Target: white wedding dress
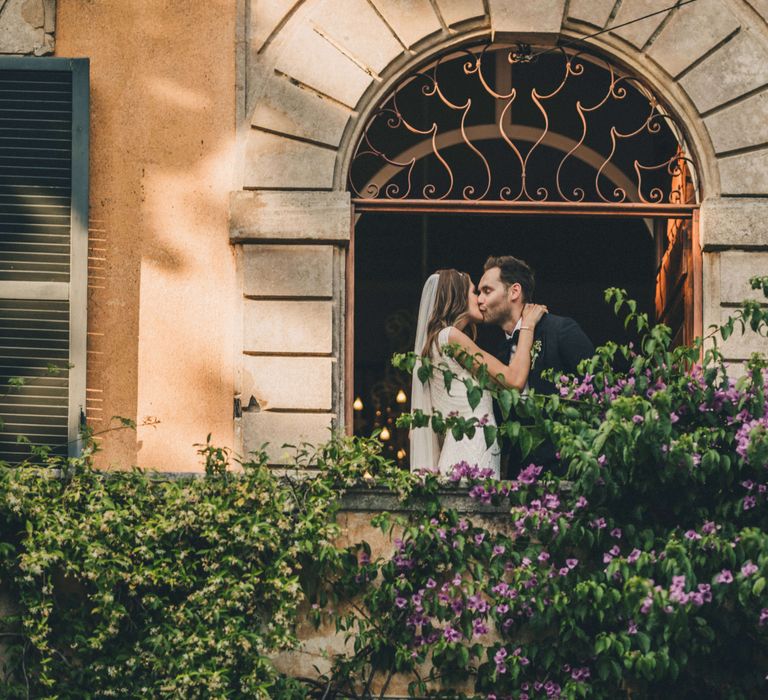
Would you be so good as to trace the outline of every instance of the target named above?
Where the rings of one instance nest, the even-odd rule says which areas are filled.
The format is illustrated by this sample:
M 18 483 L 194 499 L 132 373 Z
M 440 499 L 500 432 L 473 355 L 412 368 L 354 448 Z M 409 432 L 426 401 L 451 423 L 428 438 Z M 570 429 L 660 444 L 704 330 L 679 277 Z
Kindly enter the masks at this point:
M 449 344 L 450 326 L 439 331 L 436 347 L 432 351 L 432 360 L 436 368 L 429 382 L 433 410 L 441 412 L 444 417 L 453 413 L 465 418 L 475 417 L 491 425 L 495 425 L 492 398 L 488 391 L 483 392 L 481 400 L 474 410 L 470 407 L 463 379 L 472 378 L 471 373 L 452 358 L 440 351 L 442 347 Z M 448 475 L 454 465 L 462 461 L 482 469 L 491 469 L 493 473 L 492 478 L 498 479 L 500 475 L 500 448 L 496 441 L 489 448 L 486 443 L 482 427 L 478 427 L 472 439 L 465 435 L 462 439 L 456 440 L 449 430 L 445 435 L 437 465 L 442 475 Z M 442 362 L 456 375 L 451 384 L 450 392 L 446 389 L 442 373 L 437 368 Z

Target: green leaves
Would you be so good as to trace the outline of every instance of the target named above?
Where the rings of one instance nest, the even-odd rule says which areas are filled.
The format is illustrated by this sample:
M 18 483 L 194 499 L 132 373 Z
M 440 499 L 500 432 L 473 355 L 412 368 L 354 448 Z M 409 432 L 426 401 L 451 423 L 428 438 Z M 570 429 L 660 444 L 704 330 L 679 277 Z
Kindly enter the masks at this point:
M 472 410 L 476 409 L 482 399 L 483 393 L 482 389 L 469 380 L 465 380 L 465 384 L 467 391 L 467 400 Z
M 485 442 L 487 447 L 491 447 L 497 439 L 498 431 L 497 427 L 494 425 L 483 425 L 483 431 Z

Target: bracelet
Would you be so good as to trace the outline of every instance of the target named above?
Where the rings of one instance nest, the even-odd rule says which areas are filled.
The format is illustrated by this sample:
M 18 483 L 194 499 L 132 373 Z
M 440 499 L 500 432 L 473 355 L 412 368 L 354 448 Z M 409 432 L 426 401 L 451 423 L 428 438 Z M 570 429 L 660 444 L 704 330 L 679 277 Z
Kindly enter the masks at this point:
M 518 329 L 521 330 L 529 330 L 533 331 L 534 330 L 533 327 L 527 326 L 522 326 Z

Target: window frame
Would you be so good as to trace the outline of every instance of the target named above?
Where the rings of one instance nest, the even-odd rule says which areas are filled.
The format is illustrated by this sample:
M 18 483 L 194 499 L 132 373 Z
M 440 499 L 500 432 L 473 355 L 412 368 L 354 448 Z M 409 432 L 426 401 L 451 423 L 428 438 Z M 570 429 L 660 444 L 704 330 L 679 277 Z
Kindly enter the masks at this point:
M 16 298 L 47 299 L 69 299 L 69 365 L 68 384 L 67 451 L 69 457 L 76 457 L 82 453 L 81 430 L 85 422 L 86 391 L 87 299 L 89 194 L 90 97 L 89 58 L 77 58 L 13 56 L 0 56 L 0 71 L 11 70 L 68 72 L 72 74 L 71 177 L 70 196 L 70 274 L 68 284 L 43 282 L 11 282 L 3 286 L 6 292 L 18 290 Z M 4 297 L 13 298 L 12 293 L 3 293 Z

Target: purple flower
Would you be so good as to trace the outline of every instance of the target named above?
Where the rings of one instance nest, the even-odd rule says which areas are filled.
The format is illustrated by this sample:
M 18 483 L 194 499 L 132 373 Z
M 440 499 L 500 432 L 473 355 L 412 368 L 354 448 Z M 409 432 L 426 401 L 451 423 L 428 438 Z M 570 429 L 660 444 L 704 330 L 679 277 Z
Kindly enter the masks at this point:
M 406 607 L 407 603 L 408 602 L 406 598 L 399 596 L 398 595 L 395 599 L 395 603 L 396 607 L 402 609 Z
M 572 679 L 577 681 L 589 679 L 590 675 L 590 670 L 586 667 L 582 668 L 575 668 L 571 671 L 571 675 Z
M 599 530 L 604 528 L 607 527 L 605 519 L 602 517 L 600 517 L 591 522 L 592 526 Z
M 633 563 L 637 561 L 638 560 L 641 553 L 640 549 L 634 548 L 630 553 L 627 558 L 627 562 L 629 563 Z
M 431 589 L 436 588 L 437 584 L 435 580 L 431 578 L 429 578 L 425 584 L 427 589 Z
M 485 534 L 483 533 L 479 533 L 474 536 L 474 540 L 476 545 L 481 545 L 484 540 L 485 536 Z
M 509 610 L 509 606 L 505 603 L 500 603 L 496 608 L 496 612 L 501 615 L 506 614 Z
M 473 636 L 481 636 L 488 633 L 488 628 L 483 619 L 481 618 L 477 618 L 473 620 Z
M 505 553 L 505 547 L 502 545 L 495 545 L 493 548 L 492 552 L 494 556 L 496 556 L 501 555 Z
M 759 620 L 759 625 L 762 626 L 768 623 L 768 608 L 763 608 L 760 613 Z
M 583 496 L 579 496 L 577 500 L 576 499 L 575 507 L 579 509 L 585 507 L 589 504 L 588 503 L 587 499 Z
M 606 455 L 603 454 L 599 456 L 597 461 L 598 463 L 601 467 L 605 466 L 607 459 Z
M 559 569 L 559 573 L 562 577 L 563 576 L 567 575 L 570 571 L 570 569 L 566 566 Z
M 745 511 L 755 507 L 756 503 L 756 498 L 753 496 L 745 496 L 743 503 L 743 508 Z
M 462 635 L 460 631 L 453 629 L 450 625 L 445 628 L 443 635 L 445 639 L 449 642 L 456 642 L 462 640 Z
M 473 611 L 477 611 L 484 614 L 488 609 L 488 604 L 486 600 L 484 600 L 480 594 L 474 594 L 468 598 L 467 605 L 468 609 Z
M 700 540 L 702 539 L 701 535 L 694 530 L 688 530 L 684 535 L 686 539 L 691 540 Z
M 716 575 L 715 582 L 721 584 L 730 584 L 733 580 L 733 576 L 731 571 L 727 569 L 723 569 L 720 574 Z
M 628 628 L 628 633 L 629 635 L 633 635 L 637 634 L 638 630 L 637 624 L 633 621 L 635 620 L 630 619 L 629 621 Z
M 637 414 L 632 417 L 632 421 L 636 424 L 640 424 L 644 422 L 644 417 L 641 415 Z
M 566 560 L 566 564 L 569 569 L 571 569 L 575 568 L 578 564 L 579 559 L 573 558 L 569 558 L 567 559 Z
M 520 472 L 517 480 L 524 484 L 533 484 L 542 470 L 542 467 L 538 467 L 532 463 Z
M 746 577 L 750 576 L 758 571 L 758 566 L 751 561 L 748 561 L 743 564 L 741 571 L 742 575 Z
M 542 551 L 538 556 L 538 561 L 542 562 L 546 562 L 550 557 L 549 553 L 545 552 L 547 551 Z
M 615 528 L 610 531 L 611 538 L 612 537 L 616 539 L 621 539 L 622 535 L 622 530 L 619 528 Z
M 673 412 L 672 411 L 669 415 L 670 420 L 673 425 L 679 421 L 679 417 L 677 413 Z
M 703 524 L 702 528 L 702 532 L 706 534 L 710 534 L 714 533 L 716 529 L 716 524 L 712 521 L 708 521 Z

